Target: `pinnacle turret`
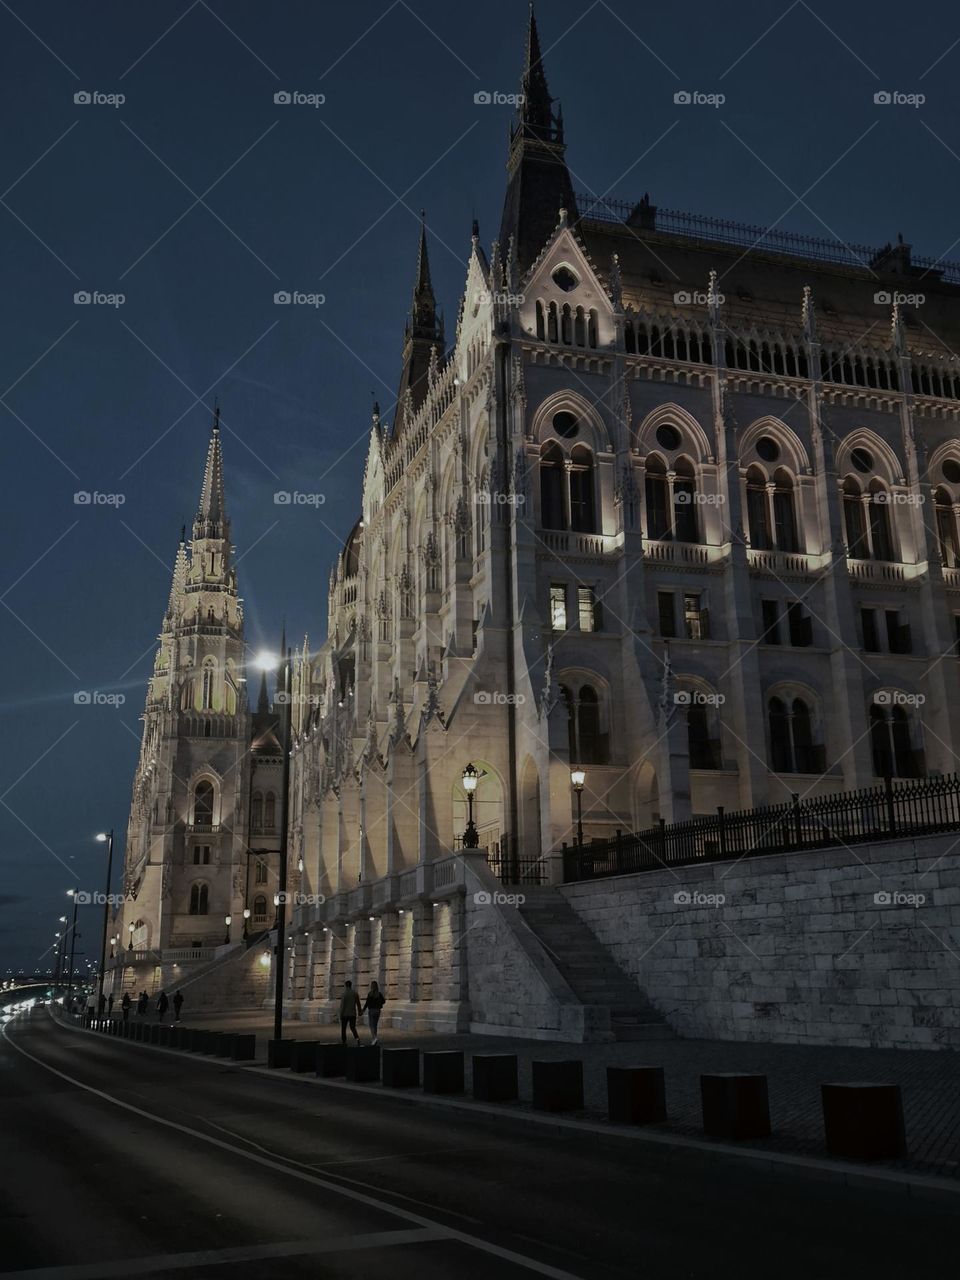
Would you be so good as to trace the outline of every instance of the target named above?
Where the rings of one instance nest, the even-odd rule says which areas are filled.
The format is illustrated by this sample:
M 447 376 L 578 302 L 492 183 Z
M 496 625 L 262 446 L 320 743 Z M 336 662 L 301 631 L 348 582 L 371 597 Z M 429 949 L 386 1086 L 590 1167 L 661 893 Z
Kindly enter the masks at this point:
M 431 350 L 434 346 L 442 353 L 445 345 L 442 319 L 439 318 L 431 279 L 426 231 L 425 215 L 422 212 L 416 275 L 411 310 L 405 327 L 402 374 L 398 393 L 393 435 L 402 430 L 405 417 L 417 411 L 423 402 L 429 386 L 429 373 L 431 361 Z
M 199 507 L 194 522 L 194 539 L 227 538 L 229 523 L 226 517 L 224 487 L 222 449 L 220 435 L 220 410 L 218 404 L 215 409 L 214 421 L 207 455 Z

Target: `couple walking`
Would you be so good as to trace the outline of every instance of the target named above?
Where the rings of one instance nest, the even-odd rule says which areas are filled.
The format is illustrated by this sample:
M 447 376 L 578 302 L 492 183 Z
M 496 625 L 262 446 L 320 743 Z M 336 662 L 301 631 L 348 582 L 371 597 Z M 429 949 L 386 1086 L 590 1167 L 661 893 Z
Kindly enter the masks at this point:
M 358 993 L 353 989 L 352 982 L 346 981 L 340 1005 L 341 1042 L 345 1044 L 348 1025 L 355 1041 L 359 1044 L 359 1037 L 356 1027 L 357 1017 L 368 1012 L 372 1045 L 378 1044 L 378 1025 L 381 1012 L 386 1000 L 376 981 L 371 982 L 369 991 L 366 998 L 362 1004 Z

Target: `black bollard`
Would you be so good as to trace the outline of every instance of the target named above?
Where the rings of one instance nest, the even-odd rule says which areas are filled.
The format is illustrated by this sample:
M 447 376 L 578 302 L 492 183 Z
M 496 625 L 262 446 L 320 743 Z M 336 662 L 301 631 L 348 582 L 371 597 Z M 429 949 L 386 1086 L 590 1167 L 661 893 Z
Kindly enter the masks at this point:
M 388 1087 L 418 1087 L 420 1083 L 420 1051 L 415 1048 L 393 1048 L 384 1050 L 382 1056 L 382 1083 Z
M 290 1068 L 292 1047 L 295 1041 L 282 1039 L 270 1039 L 267 1043 L 269 1068 Z
M 518 1099 L 518 1073 L 517 1056 L 513 1054 L 473 1054 L 472 1060 L 473 1099 L 488 1102 L 499 1102 L 512 1101 Z
M 344 1073 L 346 1080 L 356 1082 L 378 1082 L 380 1077 L 380 1047 L 372 1045 L 363 1045 L 345 1049 L 343 1059 Z
M 826 1145 L 831 1155 L 848 1159 L 873 1160 L 905 1157 L 907 1152 L 901 1090 L 897 1084 L 852 1082 L 823 1084 L 821 1089 Z
M 256 1035 L 252 1033 L 234 1035 L 231 1057 L 235 1061 L 253 1061 L 256 1053 Z
M 582 1111 L 584 1107 L 583 1080 L 583 1065 L 581 1060 L 535 1060 L 531 1062 L 532 1080 L 532 1104 L 535 1109 L 557 1112 L 573 1110 Z
M 317 1076 L 324 1078 L 340 1077 L 345 1074 L 344 1059 L 348 1051 L 346 1046 L 340 1043 L 326 1042 L 319 1045 L 317 1050 L 316 1071 Z
M 290 1056 L 290 1069 L 295 1073 L 301 1074 L 309 1072 L 316 1073 L 319 1042 L 315 1041 L 297 1041 L 292 1044 Z
M 771 1131 L 766 1075 L 725 1073 L 701 1076 L 701 1092 L 704 1133 L 710 1137 L 734 1140 L 753 1139 L 769 1136 Z
M 608 1115 L 610 1122 L 628 1124 L 643 1124 L 663 1122 L 667 1119 L 664 1068 L 651 1066 L 621 1067 L 607 1066 Z

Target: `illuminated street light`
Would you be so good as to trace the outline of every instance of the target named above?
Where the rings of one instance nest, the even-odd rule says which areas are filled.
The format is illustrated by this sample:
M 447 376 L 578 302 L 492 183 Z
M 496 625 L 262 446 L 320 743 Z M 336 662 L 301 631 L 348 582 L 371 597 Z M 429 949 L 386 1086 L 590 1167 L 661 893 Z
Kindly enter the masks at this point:
M 467 795 L 468 807 L 468 821 L 463 836 L 463 848 L 474 849 L 479 848 L 479 836 L 474 822 L 473 811 L 474 794 L 476 790 L 480 776 L 479 772 L 472 763 L 468 763 L 462 774 L 463 787 Z

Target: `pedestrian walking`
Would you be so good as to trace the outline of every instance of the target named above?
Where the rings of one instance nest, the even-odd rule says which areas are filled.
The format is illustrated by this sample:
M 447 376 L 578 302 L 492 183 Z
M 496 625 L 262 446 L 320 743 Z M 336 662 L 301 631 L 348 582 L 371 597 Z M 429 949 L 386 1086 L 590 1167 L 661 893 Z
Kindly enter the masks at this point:
M 172 1001 L 174 1010 L 174 1021 L 178 1023 L 181 1018 L 181 1010 L 183 1003 L 183 997 L 179 989 L 175 993 Z
M 91 992 L 87 999 L 86 1010 L 85 1025 L 89 1027 L 93 1021 L 96 1006 L 94 994 Z
M 158 1021 L 162 1023 L 169 1007 L 169 1001 L 165 991 L 161 990 L 159 994 L 156 1007 L 157 1011 Z
M 114 1002 L 114 996 L 111 992 L 108 999 L 108 1017 L 112 1017 L 112 1013 Z
M 378 1044 L 378 1026 L 381 1013 L 386 1000 L 376 981 L 372 981 L 366 998 L 361 1009 L 361 1016 L 365 1011 L 368 1015 L 371 1038 L 372 1045 Z
M 129 993 L 125 992 L 121 1002 L 122 1020 L 124 1023 L 128 1023 L 131 1004 L 132 1004 Z
M 341 1042 L 346 1045 L 346 1033 L 348 1025 L 355 1042 L 359 1044 L 359 1038 L 356 1027 L 356 1021 L 358 1013 L 361 1009 L 360 998 L 353 988 L 352 982 L 347 981 L 341 998 L 340 1007 Z
M 139 994 L 137 1002 L 137 1014 L 142 1017 L 146 1015 L 148 1007 L 148 997 L 145 990 Z
M 104 995 L 101 993 L 99 996 L 97 1008 L 99 1017 L 103 1018 L 106 1002 Z

